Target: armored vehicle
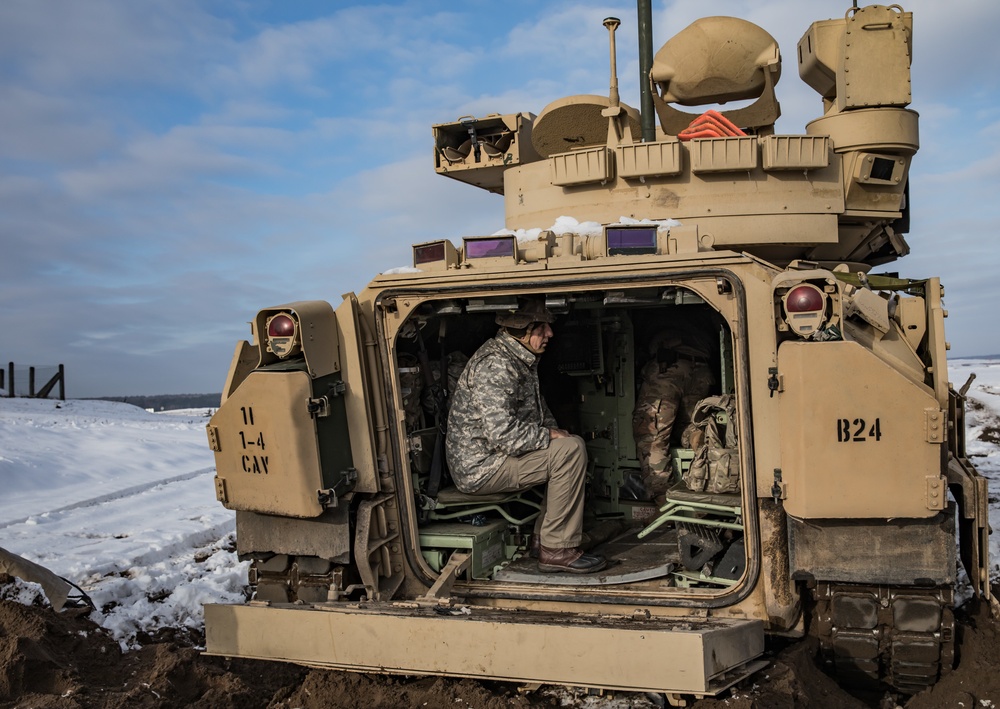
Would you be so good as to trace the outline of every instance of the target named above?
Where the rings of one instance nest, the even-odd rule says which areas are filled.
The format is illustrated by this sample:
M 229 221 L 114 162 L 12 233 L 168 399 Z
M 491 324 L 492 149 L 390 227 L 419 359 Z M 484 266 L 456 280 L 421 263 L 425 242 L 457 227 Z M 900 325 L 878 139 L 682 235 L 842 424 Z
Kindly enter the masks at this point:
M 964 453 L 964 395 L 948 383 L 942 283 L 871 271 L 908 253 L 908 170 L 918 147 L 918 114 L 909 109 L 912 16 L 897 6 L 871 5 L 810 26 L 795 51 L 800 77 L 821 96 L 821 114 L 798 135 L 776 134 L 780 49 L 765 30 L 737 18 L 711 17 L 694 23 L 644 59 L 643 112 L 622 104 L 616 86 L 614 17 L 605 21 L 611 50 L 610 95 L 559 98 L 538 113 L 492 114 L 433 126 L 435 172 L 505 196 L 505 230 L 413 245 L 413 267 L 384 273 L 339 303 L 295 302 L 261 309 L 252 320 L 252 340 L 239 344 L 208 437 L 217 459 L 216 496 L 236 514 L 238 553 L 250 562 L 248 604 L 206 606 L 207 652 L 361 671 L 441 675 L 662 693 L 675 703 L 718 693 L 763 666 L 764 637 L 816 635 L 825 667 L 843 683 L 871 682 L 909 693 L 933 684 L 954 662 L 953 606 L 960 561 L 974 593 L 989 598 L 986 488 Z M 530 552 L 542 489 L 491 495 L 464 495 L 451 484 L 441 451 L 450 393 L 466 359 L 497 332 L 497 316 L 543 298 L 556 335 L 538 364 L 543 395 L 560 425 L 585 440 L 588 457 L 585 530 L 591 549 L 609 562 L 594 574 L 540 573 Z M 682 360 L 707 371 L 701 393 L 675 396 L 651 386 L 658 373 Z M 657 418 L 671 400 L 678 420 Z M 648 484 L 654 458 L 659 487 Z

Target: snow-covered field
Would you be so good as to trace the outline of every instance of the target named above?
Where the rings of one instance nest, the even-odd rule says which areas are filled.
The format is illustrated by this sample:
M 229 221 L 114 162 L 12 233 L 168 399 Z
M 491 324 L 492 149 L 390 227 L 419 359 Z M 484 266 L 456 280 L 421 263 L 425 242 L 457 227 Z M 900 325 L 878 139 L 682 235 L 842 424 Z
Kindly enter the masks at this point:
M 151 413 L 127 404 L 84 400 L 58 401 L 0 398 L 0 546 L 41 564 L 83 588 L 98 606 L 92 618 L 111 631 L 123 646 L 135 646 L 136 634 L 164 627 L 195 628 L 202 626 L 202 603 L 240 601 L 244 596 L 246 568 L 233 553 L 234 515 L 215 500 L 213 457 L 209 450 L 204 428 L 209 411 Z M 978 376 L 969 390 L 967 447 L 969 455 L 982 474 L 989 478 L 991 525 L 1000 529 L 1000 359 L 965 359 L 950 362 L 951 381 L 959 388 L 973 372 Z M 991 539 L 992 577 L 1000 576 L 1000 533 Z M 22 594 L 33 592 L 30 586 L 21 584 Z
M 1 398 L 0 409 L 0 546 L 46 567 L 84 589 L 98 608 L 92 619 L 109 629 L 123 646 L 134 646 L 137 633 L 162 627 L 198 628 L 203 624 L 201 605 L 206 602 L 242 600 L 247 567 L 233 553 L 234 515 L 215 500 L 213 455 L 208 448 L 205 430 L 208 410 L 153 413 L 127 404 L 79 400 L 59 401 Z M 30 598 L 30 585 L 21 591 Z

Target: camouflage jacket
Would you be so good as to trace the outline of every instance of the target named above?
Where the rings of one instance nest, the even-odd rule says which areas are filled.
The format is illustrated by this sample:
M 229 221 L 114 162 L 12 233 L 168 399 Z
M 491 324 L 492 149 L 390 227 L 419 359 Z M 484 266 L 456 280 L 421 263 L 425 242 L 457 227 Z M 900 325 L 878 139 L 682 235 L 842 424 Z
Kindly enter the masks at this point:
M 483 344 L 466 365 L 454 392 L 447 425 L 446 454 L 450 473 L 458 489 L 467 493 L 474 492 L 499 469 L 507 458 L 548 447 L 550 438 L 548 428 L 558 427 L 540 393 L 537 367 L 538 357 L 501 329 L 497 336 Z

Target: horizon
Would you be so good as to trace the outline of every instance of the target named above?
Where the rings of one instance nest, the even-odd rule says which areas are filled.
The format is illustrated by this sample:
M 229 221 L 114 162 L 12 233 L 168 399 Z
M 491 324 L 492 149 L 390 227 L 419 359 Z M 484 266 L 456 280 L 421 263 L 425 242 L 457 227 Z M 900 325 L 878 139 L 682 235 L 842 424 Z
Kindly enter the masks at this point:
M 93 400 L 124 403 L 131 403 L 127 399 L 144 399 L 198 397 L 221 397 L 223 392 L 193 392 L 146 394 L 132 394 L 98 395 L 82 397 L 66 397 L 66 401 L 73 400 L 87 401 Z M 947 361 L 952 362 L 962 360 L 1000 360 L 1000 352 L 994 354 L 980 355 L 964 355 L 948 356 Z M 0 401 L 4 398 L 32 398 L 18 395 L 13 397 L 5 396 L 0 396 Z M 1 387 L 0 391 L 6 391 Z M 53 397 L 46 397 L 52 400 Z

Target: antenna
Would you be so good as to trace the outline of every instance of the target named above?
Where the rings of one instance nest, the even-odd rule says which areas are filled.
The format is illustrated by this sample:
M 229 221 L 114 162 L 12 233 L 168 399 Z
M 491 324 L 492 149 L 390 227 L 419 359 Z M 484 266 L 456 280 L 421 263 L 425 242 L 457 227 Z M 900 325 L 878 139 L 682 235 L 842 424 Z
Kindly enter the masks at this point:
M 609 30 L 610 42 L 610 72 L 611 76 L 610 83 L 610 92 L 609 99 L 611 107 L 619 107 L 620 101 L 616 63 L 616 51 L 615 30 L 619 27 L 621 23 L 619 19 L 614 17 L 609 17 L 603 20 L 603 25 Z

